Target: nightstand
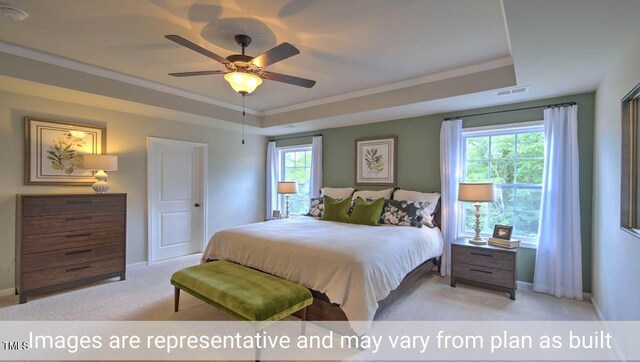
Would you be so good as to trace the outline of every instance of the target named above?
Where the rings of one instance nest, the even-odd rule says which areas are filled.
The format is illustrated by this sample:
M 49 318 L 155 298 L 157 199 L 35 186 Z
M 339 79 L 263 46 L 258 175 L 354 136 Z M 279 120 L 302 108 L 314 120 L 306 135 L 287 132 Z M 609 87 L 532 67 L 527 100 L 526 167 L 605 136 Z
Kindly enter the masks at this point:
M 496 247 L 488 245 L 476 245 L 468 243 L 468 238 L 459 238 L 451 244 L 451 250 L 452 254 L 451 259 L 452 264 L 451 287 L 455 287 L 457 283 L 463 283 L 497 290 L 509 293 L 512 300 L 515 300 L 516 284 L 516 261 L 517 249 L 508 249 Z

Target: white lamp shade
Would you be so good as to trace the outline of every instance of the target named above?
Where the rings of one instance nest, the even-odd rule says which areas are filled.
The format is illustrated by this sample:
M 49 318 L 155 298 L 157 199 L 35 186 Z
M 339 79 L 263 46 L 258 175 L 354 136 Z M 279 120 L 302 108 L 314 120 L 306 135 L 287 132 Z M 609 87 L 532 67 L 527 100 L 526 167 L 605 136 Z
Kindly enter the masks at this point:
M 459 183 L 459 193 L 458 200 L 462 201 L 471 202 L 491 202 L 495 200 L 495 185 L 492 183 Z
M 231 86 L 235 91 L 241 94 L 247 94 L 251 93 L 262 83 L 262 79 L 256 75 L 244 72 L 233 72 L 225 74 L 224 78 Z
M 278 193 L 281 194 L 294 194 L 298 193 L 298 186 L 297 182 L 278 182 Z
M 83 157 L 83 163 L 82 168 L 92 170 L 117 171 L 118 165 L 117 156 L 113 155 L 95 154 L 84 154 Z

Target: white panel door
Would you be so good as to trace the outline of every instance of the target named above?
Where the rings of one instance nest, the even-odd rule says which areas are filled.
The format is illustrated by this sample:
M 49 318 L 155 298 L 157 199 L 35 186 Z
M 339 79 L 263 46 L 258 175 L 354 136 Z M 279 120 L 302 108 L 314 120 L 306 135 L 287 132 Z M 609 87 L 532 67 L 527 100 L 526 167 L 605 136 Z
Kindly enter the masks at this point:
M 204 226 L 205 206 L 204 199 L 205 187 L 204 178 L 206 166 L 206 145 L 188 142 L 153 138 L 148 138 L 148 176 L 149 198 L 149 240 L 150 262 L 162 260 L 195 253 L 203 251 L 205 230 Z

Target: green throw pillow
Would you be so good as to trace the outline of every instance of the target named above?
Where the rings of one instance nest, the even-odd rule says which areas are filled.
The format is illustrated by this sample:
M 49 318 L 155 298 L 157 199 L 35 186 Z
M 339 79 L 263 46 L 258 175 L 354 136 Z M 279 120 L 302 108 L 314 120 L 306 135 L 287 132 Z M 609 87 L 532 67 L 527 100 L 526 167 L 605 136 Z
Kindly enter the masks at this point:
M 337 200 L 332 198 L 328 196 L 324 196 L 323 199 L 324 209 L 321 216 L 321 220 L 331 221 L 335 221 L 347 223 L 349 222 L 349 217 L 348 213 L 350 208 L 351 198 L 346 198 L 341 200 Z
M 384 208 L 385 200 L 384 198 L 379 198 L 370 202 L 366 201 L 360 197 L 357 197 L 349 221 L 350 223 L 374 226 L 380 225 L 379 222 L 382 212 Z

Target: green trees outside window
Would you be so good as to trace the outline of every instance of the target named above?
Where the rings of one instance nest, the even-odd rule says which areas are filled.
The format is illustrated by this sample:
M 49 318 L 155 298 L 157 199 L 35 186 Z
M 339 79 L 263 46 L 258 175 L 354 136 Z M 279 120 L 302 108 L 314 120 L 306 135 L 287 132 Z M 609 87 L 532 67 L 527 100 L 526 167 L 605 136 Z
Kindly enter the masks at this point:
M 284 148 L 279 150 L 280 162 L 280 181 L 296 181 L 298 184 L 299 193 L 290 195 L 290 204 L 289 209 L 291 215 L 301 215 L 306 214 L 309 210 L 310 196 L 309 191 L 309 186 L 311 174 L 311 147 L 298 147 L 294 148 Z M 284 210 L 285 200 L 284 195 L 280 195 L 280 210 Z
M 482 233 L 492 234 L 495 224 L 512 225 L 514 229 L 512 238 L 537 239 L 540 219 L 541 196 L 544 161 L 544 139 L 542 127 L 516 129 L 506 129 L 478 132 L 470 132 L 463 135 L 464 159 L 464 182 L 492 182 L 496 184 L 496 202 L 483 204 L 481 211 L 483 216 Z M 463 203 L 463 232 L 474 233 L 475 224 L 474 207 L 469 203 Z

